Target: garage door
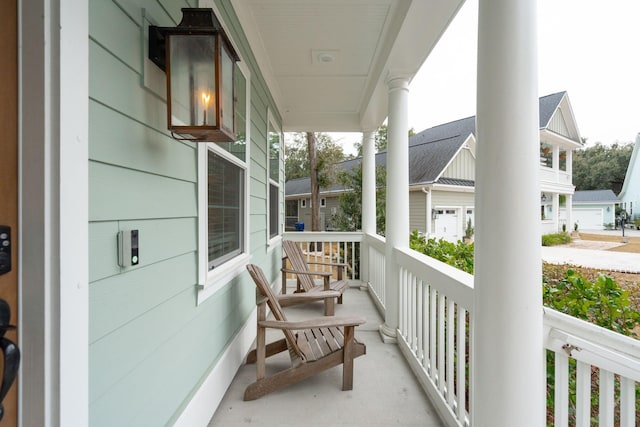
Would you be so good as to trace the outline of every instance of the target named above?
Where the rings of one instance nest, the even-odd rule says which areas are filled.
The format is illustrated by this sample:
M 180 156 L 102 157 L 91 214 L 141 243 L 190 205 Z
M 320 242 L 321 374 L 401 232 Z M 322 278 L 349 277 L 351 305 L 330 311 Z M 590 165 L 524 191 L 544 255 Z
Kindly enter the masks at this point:
M 442 238 L 455 243 L 460 237 L 458 235 L 458 217 L 457 210 L 453 209 L 437 209 L 436 212 L 437 215 L 435 221 L 435 237 L 438 239 Z
M 574 208 L 572 212 L 573 221 L 578 224 L 579 230 L 603 230 L 603 214 L 602 209 L 578 209 Z

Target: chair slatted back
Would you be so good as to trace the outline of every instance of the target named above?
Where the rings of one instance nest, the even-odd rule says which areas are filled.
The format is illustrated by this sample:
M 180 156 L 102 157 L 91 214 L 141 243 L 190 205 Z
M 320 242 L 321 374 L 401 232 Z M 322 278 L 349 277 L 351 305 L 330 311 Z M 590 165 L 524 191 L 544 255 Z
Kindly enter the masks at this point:
M 288 240 L 284 240 L 282 244 L 286 254 L 291 264 L 293 270 L 307 272 L 309 268 L 305 259 L 301 248 L 298 243 Z M 316 286 L 312 277 L 308 275 L 298 275 L 299 282 L 306 292 L 312 291 Z
M 248 264 L 247 269 L 257 287 L 259 293 L 267 299 L 267 303 L 275 319 L 279 321 L 287 321 L 285 314 L 277 299 L 273 293 L 266 277 L 259 266 L 252 264 Z M 286 338 L 292 362 L 295 363 L 296 359 L 301 359 L 306 360 L 306 357 L 299 347 L 296 339 L 296 335 L 290 330 L 282 330 Z

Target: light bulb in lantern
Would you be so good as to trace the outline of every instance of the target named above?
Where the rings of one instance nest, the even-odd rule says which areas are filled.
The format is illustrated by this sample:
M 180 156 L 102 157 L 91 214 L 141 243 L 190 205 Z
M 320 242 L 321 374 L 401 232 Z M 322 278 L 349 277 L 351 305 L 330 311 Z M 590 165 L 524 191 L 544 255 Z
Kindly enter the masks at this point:
M 211 98 L 211 94 L 208 92 L 203 91 L 201 95 L 202 102 L 204 107 L 203 116 L 203 124 L 206 125 L 207 123 L 207 112 L 209 104 Z

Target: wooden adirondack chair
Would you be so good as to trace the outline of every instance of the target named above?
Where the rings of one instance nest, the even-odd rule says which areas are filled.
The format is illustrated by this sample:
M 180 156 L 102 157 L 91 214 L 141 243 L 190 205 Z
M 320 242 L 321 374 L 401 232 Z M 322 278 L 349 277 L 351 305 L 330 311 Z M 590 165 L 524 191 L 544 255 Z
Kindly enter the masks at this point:
M 344 269 L 349 268 L 348 264 L 341 263 L 307 262 L 301 248 L 296 242 L 286 240 L 282 242 L 286 256 L 283 260 L 282 273 L 282 293 L 286 294 L 286 273 L 295 274 L 298 282 L 298 287 L 305 292 L 310 293 L 331 290 L 339 292 L 338 303 L 342 305 L 342 300 L 343 294 L 349 286 L 349 281 L 344 279 Z M 310 271 L 309 264 L 314 265 L 327 266 L 337 269 L 337 280 L 332 280 L 333 275 L 333 271 Z M 325 316 L 333 315 L 333 307 L 325 303 Z M 323 277 L 323 285 L 317 285 L 313 279 L 313 276 Z M 288 259 L 292 267 L 291 269 L 286 268 L 286 260 Z
M 343 364 L 343 390 L 351 390 L 353 386 L 353 359 L 366 353 L 365 345 L 355 340 L 354 333 L 355 326 L 365 323 L 365 319 L 357 316 L 339 317 L 324 317 L 300 321 L 288 321 L 263 272 L 257 265 L 248 264 L 247 268 L 257 287 L 256 299 L 258 307 L 256 348 L 247 355 L 247 363 L 256 363 L 257 380 L 245 389 L 244 400 L 253 400 L 312 376 L 327 369 Z M 288 349 L 291 360 L 291 367 L 266 378 L 265 359 Z M 266 345 L 266 328 L 275 328 L 283 331 L 285 338 Z M 310 294 L 296 294 L 284 296 L 288 298 L 318 298 Z M 266 307 L 267 303 L 275 320 L 266 320 Z

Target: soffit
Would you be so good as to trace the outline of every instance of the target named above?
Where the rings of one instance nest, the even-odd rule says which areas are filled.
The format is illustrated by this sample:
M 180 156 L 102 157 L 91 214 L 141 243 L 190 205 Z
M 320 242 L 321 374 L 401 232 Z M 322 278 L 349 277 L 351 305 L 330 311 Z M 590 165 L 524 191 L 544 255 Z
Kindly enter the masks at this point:
M 379 126 L 387 116 L 385 79 L 391 74 L 402 74 L 412 79 L 463 2 L 459 0 L 232 0 L 233 6 L 283 120 L 284 131 L 359 131 Z

